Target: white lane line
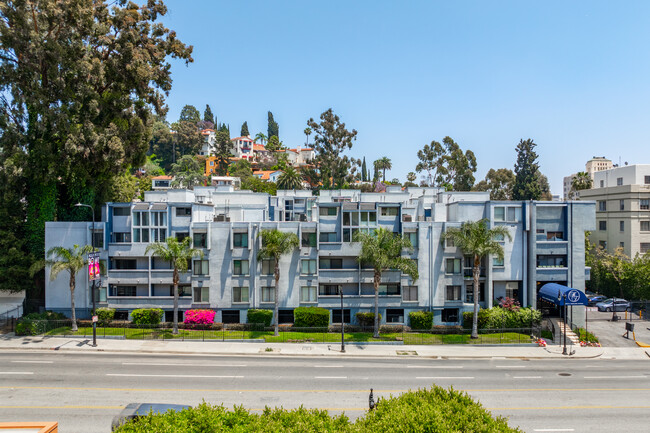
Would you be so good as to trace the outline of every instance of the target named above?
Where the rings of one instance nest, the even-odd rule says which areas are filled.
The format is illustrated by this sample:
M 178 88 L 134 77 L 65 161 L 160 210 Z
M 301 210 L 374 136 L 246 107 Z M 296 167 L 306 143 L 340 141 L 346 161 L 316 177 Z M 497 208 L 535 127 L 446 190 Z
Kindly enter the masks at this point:
M 543 377 L 539 376 L 513 376 L 513 379 L 540 379 Z
M 166 374 L 168 375 L 162 374 L 106 374 L 106 376 L 121 377 L 159 377 L 182 378 L 242 378 L 245 376 L 238 376 L 230 375 L 226 376 L 222 375 L 182 375 Z
M 409 368 L 414 368 L 433 369 L 460 369 L 465 368 L 462 366 L 455 366 L 457 365 L 451 366 L 412 366 L 410 365 L 406 367 Z
M 637 375 L 635 376 L 585 376 L 584 379 L 630 379 L 647 378 L 647 376 L 643 375 Z
M 514 368 L 525 368 L 528 366 L 520 365 L 498 365 L 493 367 L 498 368 L 509 368 L 507 369 Z
M 576 431 L 572 428 L 560 428 L 558 429 L 535 429 L 532 431 L 539 432 L 569 432 Z
M 54 361 L 49 361 L 23 360 L 15 360 L 10 362 L 15 363 L 29 363 L 46 364 L 52 364 L 53 362 Z
M 198 364 L 176 363 L 145 363 L 127 362 L 123 362 L 122 365 L 137 366 L 176 366 L 191 367 L 195 366 L 200 367 L 245 367 L 247 364 Z
M 342 365 L 315 365 L 314 368 L 341 368 L 344 366 Z
M 347 379 L 347 376 L 316 376 L 315 379 Z
M 0 375 L 30 375 L 35 374 L 32 372 L 0 372 Z
M 471 379 L 475 379 L 475 377 L 468 377 L 470 376 L 463 377 L 459 376 L 455 377 L 450 377 L 438 376 L 436 377 L 416 377 L 416 379 L 436 380 L 442 380 L 447 379 L 451 380 L 460 379 L 465 379 L 469 380 Z

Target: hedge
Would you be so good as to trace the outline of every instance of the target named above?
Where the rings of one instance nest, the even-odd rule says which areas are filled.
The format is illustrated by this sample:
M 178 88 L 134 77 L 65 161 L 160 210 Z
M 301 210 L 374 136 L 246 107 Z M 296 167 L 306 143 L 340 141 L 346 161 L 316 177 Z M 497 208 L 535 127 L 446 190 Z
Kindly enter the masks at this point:
M 488 309 L 480 309 L 478 317 L 478 329 L 509 328 L 529 328 L 541 324 L 541 311 L 528 308 L 521 308 L 516 311 L 504 309 L 500 307 L 495 307 Z M 472 327 L 473 312 L 463 312 L 463 327 L 468 328 Z
M 297 327 L 309 328 L 316 327 L 328 327 L 329 323 L 330 314 L 329 310 L 323 308 L 310 306 L 311 307 L 299 307 L 294 310 L 294 326 Z
M 271 323 L 273 316 L 273 310 L 255 309 L 249 309 L 247 312 L 247 322 L 249 323 L 264 324 L 265 327 L 269 327 Z
M 266 433 L 285 432 L 331 432 L 350 433 L 373 432 L 508 432 L 520 432 L 520 430 L 509 427 L 505 418 L 501 417 L 494 418 L 479 403 L 475 402 L 464 392 L 434 386 L 430 389 L 419 389 L 394 397 L 378 399 L 374 410 L 353 422 L 344 414 L 331 416 L 324 410 L 299 408 L 290 410 L 281 408 L 265 408 L 261 414 L 252 413 L 241 406 L 235 406 L 232 411 L 220 406 L 213 406 L 204 402 L 196 407 L 176 412 L 170 411 L 164 414 L 143 416 L 119 427 L 116 431 L 120 433 L 150 433 L 180 431 L 188 433 L 227 432 L 262 432 Z
M 374 317 L 375 319 L 374 313 L 370 312 L 359 312 L 355 314 L 355 316 L 360 326 L 374 326 Z M 381 318 L 382 318 L 381 314 L 379 314 L 379 322 L 381 322 Z
M 144 308 L 140 309 L 136 309 L 131 312 L 132 322 L 134 324 L 143 324 L 154 325 L 159 324 L 162 320 L 164 313 L 162 309 L 154 308 Z
M 424 330 L 428 330 L 432 329 L 433 323 L 433 312 L 429 311 L 417 311 L 415 312 L 410 312 L 409 315 L 410 325 L 411 329 Z
M 50 311 L 46 311 L 42 313 L 31 313 L 23 316 L 17 321 L 15 333 L 17 335 L 39 335 L 44 333 L 56 326 L 61 326 L 61 323 L 47 323 L 51 321 L 71 320 L 63 314 Z
M 114 318 L 116 310 L 112 308 L 103 307 L 96 309 L 96 314 L 98 317 L 98 326 L 105 326 L 109 324 Z

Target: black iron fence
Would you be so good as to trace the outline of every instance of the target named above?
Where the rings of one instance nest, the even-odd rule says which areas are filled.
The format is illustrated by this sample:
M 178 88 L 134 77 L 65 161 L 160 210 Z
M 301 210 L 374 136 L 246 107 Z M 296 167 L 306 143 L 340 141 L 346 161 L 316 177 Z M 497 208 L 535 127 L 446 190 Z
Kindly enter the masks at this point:
M 4 329 L 6 328 L 11 331 L 14 331 L 15 321 L 23 315 L 23 309 L 22 305 L 21 305 L 14 308 L 4 312 L 0 313 L 0 329 Z

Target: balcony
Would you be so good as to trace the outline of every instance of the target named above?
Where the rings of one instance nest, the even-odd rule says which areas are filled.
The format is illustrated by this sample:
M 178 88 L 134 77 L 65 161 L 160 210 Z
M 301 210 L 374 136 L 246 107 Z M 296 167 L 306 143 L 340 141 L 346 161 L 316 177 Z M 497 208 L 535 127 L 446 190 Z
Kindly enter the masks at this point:
M 401 271 L 384 271 L 382 274 L 381 283 L 401 283 Z M 361 271 L 361 283 L 374 284 L 374 271 L 365 269 Z
M 107 305 L 112 308 L 120 309 L 143 308 L 173 308 L 173 297 L 107 297 Z M 192 306 L 192 296 L 186 296 L 184 297 L 179 297 L 179 308 L 186 309 Z
M 138 269 L 134 270 L 108 270 L 108 277 L 112 283 L 125 284 L 144 284 L 148 283 L 149 279 L 149 271 L 146 269 Z
M 321 283 L 331 283 L 335 284 L 340 283 L 354 283 L 358 282 L 359 273 L 358 269 L 319 269 L 318 280 Z M 313 276 L 314 278 L 317 276 Z

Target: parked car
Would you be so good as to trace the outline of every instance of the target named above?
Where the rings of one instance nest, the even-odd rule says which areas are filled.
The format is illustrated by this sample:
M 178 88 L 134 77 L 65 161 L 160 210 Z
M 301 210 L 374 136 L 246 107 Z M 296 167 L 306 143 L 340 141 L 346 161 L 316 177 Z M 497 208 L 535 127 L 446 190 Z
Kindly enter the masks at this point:
M 588 305 L 590 306 L 594 306 L 599 303 L 605 301 L 607 298 L 605 296 L 601 295 L 595 295 L 591 297 L 588 297 Z
M 595 293 L 589 290 L 585 290 L 585 296 L 586 294 L 587 298 L 590 298 L 594 296 L 597 296 L 597 293 Z
M 599 311 L 605 311 L 609 312 L 616 311 L 627 311 L 632 306 L 629 302 L 623 299 L 619 298 L 610 298 L 596 304 Z

